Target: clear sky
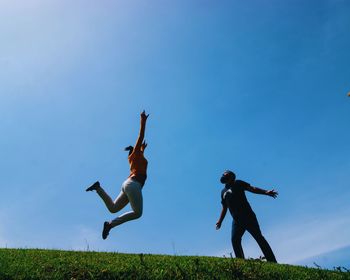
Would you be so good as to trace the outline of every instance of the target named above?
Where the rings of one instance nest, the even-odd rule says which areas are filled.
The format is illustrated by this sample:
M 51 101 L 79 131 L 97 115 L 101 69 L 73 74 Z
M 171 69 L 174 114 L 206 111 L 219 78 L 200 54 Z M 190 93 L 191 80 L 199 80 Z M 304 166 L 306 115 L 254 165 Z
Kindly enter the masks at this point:
M 231 218 L 228 214 L 220 232 L 214 229 L 221 210 L 219 178 L 224 169 L 233 169 L 239 178 L 264 189 L 275 188 L 281 195 L 275 200 L 266 196 L 246 194 L 258 217 L 263 233 L 282 263 L 296 263 L 307 258 L 350 245 L 350 184 L 350 98 L 346 96 L 350 89 L 350 2 L 346 0 L 194 1 L 133 1 L 1 0 L 0 5 L 0 160 L 1 184 L 0 207 L 0 246 L 153 253 L 187 255 L 228 255 L 232 250 L 230 242 Z M 139 113 L 144 109 L 150 114 L 146 135 L 149 144 L 146 154 L 149 161 L 149 178 L 144 188 L 144 214 L 142 218 L 114 229 L 106 241 L 100 238 L 103 221 L 113 218 L 95 193 L 85 193 L 85 188 L 98 179 L 112 197 L 118 195 L 121 184 L 128 174 L 127 154 L 122 148 L 135 143 L 139 127 Z M 242 242 L 247 256 L 258 257 L 261 253 L 250 235 L 246 234 Z

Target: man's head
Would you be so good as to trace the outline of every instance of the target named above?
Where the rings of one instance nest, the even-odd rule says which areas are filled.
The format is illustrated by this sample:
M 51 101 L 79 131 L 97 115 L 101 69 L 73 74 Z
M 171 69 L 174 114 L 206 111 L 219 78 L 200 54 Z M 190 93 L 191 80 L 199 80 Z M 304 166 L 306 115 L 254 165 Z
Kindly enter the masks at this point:
M 225 170 L 220 179 L 220 181 L 222 184 L 226 184 L 233 183 L 235 181 L 236 177 L 235 173 L 229 170 Z

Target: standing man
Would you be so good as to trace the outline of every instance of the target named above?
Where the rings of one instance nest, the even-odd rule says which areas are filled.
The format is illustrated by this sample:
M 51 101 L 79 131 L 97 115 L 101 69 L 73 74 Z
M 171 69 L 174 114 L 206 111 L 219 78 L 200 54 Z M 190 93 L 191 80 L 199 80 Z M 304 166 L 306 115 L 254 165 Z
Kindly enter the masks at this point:
M 273 262 L 277 262 L 272 250 L 268 243 L 262 234 L 256 216 L 251 207 L 245 195 L 245 191 L 249 191 L 253 193 L 267 195 L 276 198 L 278 194 L 275 190 L 269 190 L 269 191 L 254 187 L 244 181 L 236 180 L 236 175 L 231 171 L 227 170 L 223 174 L 220 180 L 221 184 L 225 184 L 225 188 L 222 190 L 221 195 L 222 211 L 219 219 L 216 225 L 216 229 L 219 230 L 224 219 L 228 208 L 234 220 L 232 226 L 231 238 L 233 249 L 237 258 L 244 258 L 244 254 L 241 242 L 242 236 L 246 230 L 250 233 L 257 242 L 261 249 L 267 261 Z

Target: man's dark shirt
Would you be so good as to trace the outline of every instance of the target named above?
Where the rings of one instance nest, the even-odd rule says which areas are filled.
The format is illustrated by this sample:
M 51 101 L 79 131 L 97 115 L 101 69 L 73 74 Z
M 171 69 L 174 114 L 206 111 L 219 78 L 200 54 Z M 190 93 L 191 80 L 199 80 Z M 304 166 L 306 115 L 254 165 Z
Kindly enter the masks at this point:
M 246 219 L 255 215 L 245 195 L 245 190 L 251 185 L 248 183 L 240 180 L 236 180 L 234 184 L 230 188 L 227 184 L 221 193 L 221 201 L 222 205 L 227 207 L 229 209 L 232 216 L 236 222 L 243 219 Z

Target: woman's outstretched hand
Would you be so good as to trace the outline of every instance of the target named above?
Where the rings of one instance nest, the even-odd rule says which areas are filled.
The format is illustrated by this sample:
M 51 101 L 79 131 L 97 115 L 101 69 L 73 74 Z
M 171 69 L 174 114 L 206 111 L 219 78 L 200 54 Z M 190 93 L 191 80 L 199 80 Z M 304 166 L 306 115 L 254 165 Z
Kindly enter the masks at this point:
M 145 110 L 143 110 L 143 112 L 141 114 L 141 119 L 142 121 L 146 121 L 149 115 L 148 113 L 147 116 Z
M 276 198 L 278 194 L 278 192 L 277 192 L 273 189 L 271 190 L 266 191 L 266 195 L 270 196 L 274 198 Z

